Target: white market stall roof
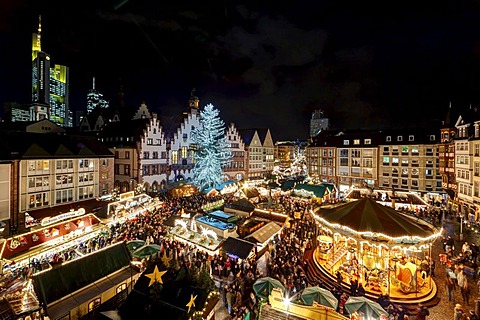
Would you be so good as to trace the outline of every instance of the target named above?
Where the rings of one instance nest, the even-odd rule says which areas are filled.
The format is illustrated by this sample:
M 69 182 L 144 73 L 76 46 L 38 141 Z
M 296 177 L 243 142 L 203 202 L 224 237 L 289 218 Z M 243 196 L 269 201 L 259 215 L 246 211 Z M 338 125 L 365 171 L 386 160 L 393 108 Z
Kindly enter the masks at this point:
M 281 226 L 274 222 L 270 222 L 265 225 L 251 234 L 249 235 L 244 238 L 245 240 L 254 242 L 259 243 L 264 243 L 268 240 L 274 235 L 279 232 L 282 228 Z

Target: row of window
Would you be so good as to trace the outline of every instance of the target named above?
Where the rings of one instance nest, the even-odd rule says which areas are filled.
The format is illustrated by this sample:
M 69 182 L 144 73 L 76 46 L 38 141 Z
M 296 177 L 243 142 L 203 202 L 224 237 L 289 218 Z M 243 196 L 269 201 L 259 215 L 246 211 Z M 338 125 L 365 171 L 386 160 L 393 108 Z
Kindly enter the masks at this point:
M 367 138 L 362 142 L 366 145 L 370 145 L 372 143 L 371 139 Z M 361 141 L 361 139 L 353 139 L 353 145 L 360 145 Z M 409 135 L 408 137 L 408 141 L 412 142 L 415 141 L 415 136 L 413 135 Z M 396 137 L 396 141 L 399 142 L 404 141 L 403 138 L 404 137 L 400 135 Z M 392 136 L 386 136 L 385 141 L 387 142 L 391 142 L 392 140 Z M 430 141 L 435 141 L 435 135 L 430 135 L 429 137 Z M 348 145 L 350 144 L 350 140 L 346 139 L 343 142 L 344 145 Z
M 231 161 L 226 167 L 227 168 L 231 168 L 236 169 L 238 168 L 243 169 L 244 167 L 244 162 L 242 161 Z
M 150 152 L 146 151 L 143 154 L 143 159 L 150 159 Z M 155 151 L 151 153 L 152 155 L 152 159 L 156 159 L 160 158 L 157 156 L 159 156 L 157 151 Z M 166 151 L 162 151 L 161 154 L 161 159 L 167 159 L 167 155 Z
M 147 138 L 147 145 L 153 145 L 154 143 L 154 139 L 152 138 Z M 160 146 L 161 146 L 161 139 L 155 139 L 155 145 Z M 154 131 L 156 130 L 155 128 Z M 155 131 L 154 133 L 156 133 Z
M 50 160 L 32 160 L 28 161 L 28 165 L 29 171 L 48 171 L 50 168 Z M 64 170 L 73 169 L 74 160 L 55 160 L 55 166 L 57 170 Z M 94 161 L 89 159 L 79 159 L 78 162 L 78 168 L 85 169 L 85 168 L 92 169 L 94 168 Z M 108 159 L 103 159 L 102 164 L 104 166 L 108 165 Z
M 166 164 L 153 164 L 151 165 L 143 165 L 142 168 L 142 175 L 145 176 L 151 175 L 164 174 L 168 173 L 168 167 L 170 167 Z
M 28 178 L 28 188 L 34 188 L 49 187 L 50 183 L 50 176 L 36 176 Z M 55 185 L 60 187 L 66 185 L 73 184 L 73 174 L 63 174 L 55 176 Z M 80 173 L 78 176 L 78 182 L 81 183 L 90 182 L 91 184 L 94 180 L 94 175 L 91 171 L 87 173 Z
M 381 184 L 385 187 L 395 186 L 399 186 L 398 185 L 400 181 L 402 187 L 407 187 L 418 188 L 419 184 L 419 181 L 414 179 L 411 180 L 407 179 L 402 179 L 392 178 L 391 180 L 389 179 L 383 179 Z M 427 182 L 425 186 L 426 190 L 432 189 L 432 184 Z M 438 181 L 435 184 L 436 189 L 441 187 L 441 183 L 442 182 Z
M 42 207 L 50 205 L 50 192 L 40 192 L 36 193 L 30 194 L 28 196 L 29 201 L 28 206 L 30 209 L 38 207 Z M 55 204 L 65 203 L 74 201 L 74 188 L 70 189 L 58 190 L 55 193 Z M 82 200 L 92 198 L 94 197 L 94 186 L 86 186 L 84 187 L 80 187 L 77 189 L 78 193 L 78 200 Z

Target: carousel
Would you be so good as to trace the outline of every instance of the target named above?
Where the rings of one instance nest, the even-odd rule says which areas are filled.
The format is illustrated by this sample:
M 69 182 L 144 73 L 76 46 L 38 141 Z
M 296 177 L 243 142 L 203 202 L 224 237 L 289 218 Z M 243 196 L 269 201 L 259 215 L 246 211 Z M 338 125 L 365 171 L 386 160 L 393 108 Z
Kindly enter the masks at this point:
M 312 213 L 316 220 L 319 232 L 317 239 L 318 244 L 314 254 L 314 262 L 321 272 L 326 273 L 331 279 L 341 279 L 343 285 L 349 286 L 354 280 L 363 286 L 368 296 L 375 297 L 381 294 L 389 296 L 392 301 L 399 300 L 403 302 L 407 300 L 417 301 L 427 300 L 436 294 L 436 285 L 431 277 L 430 262 L 433 242 L 441 235 L 443 229 L 437 229 L 432 225 L 424 221 L 402 213 L 381 204 L 370 198 L 365 198 L 334 207 L 322 208 Z

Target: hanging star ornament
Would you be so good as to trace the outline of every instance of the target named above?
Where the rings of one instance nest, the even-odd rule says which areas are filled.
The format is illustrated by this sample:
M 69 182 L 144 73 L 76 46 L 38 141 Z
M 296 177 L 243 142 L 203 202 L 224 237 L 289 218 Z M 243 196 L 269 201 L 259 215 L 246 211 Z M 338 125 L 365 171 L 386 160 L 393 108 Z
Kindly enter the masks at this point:
M 153 273 L 147 274 L 146 273 L 146 277 L 150 278 L 150 282 L 148 286 L 149 287 L 156 282 L 158 282 L 161 284 L 163 284 L 162 276 L 167 272 L 167 270 L 159 272 L 161 271 L 158 270 L 158 266 L 155 266 L 154 271 Z
M 197 297 L 197 295 L 193 296 L 193 294 L 191 294 L 191 296 L 190 300 L 186 305 L 188 308 L 188 312 L 190 312 L 191 307 L 195 306 L 195 303 L 194 302 Z

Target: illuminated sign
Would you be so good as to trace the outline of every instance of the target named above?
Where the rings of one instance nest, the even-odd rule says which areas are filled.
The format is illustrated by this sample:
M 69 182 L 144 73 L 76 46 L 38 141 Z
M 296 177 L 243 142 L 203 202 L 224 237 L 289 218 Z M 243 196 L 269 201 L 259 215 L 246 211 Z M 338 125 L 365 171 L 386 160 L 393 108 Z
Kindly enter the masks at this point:
M 40 225 L 45 226 L 56 223 L 63 220 L 68 219 L 75 217 L 80 216 L 85 214 L 85 209 L 81 208 L 76 211 L 72 211 L 65 213 L 52 217 L 47 217 L 43 219 L 42 220 Z
M 129 191 L 131 192 L 126 192 L 119 195 L 119 199 L 122 200 L 123 200 L 134 197 L 134 191 Z

